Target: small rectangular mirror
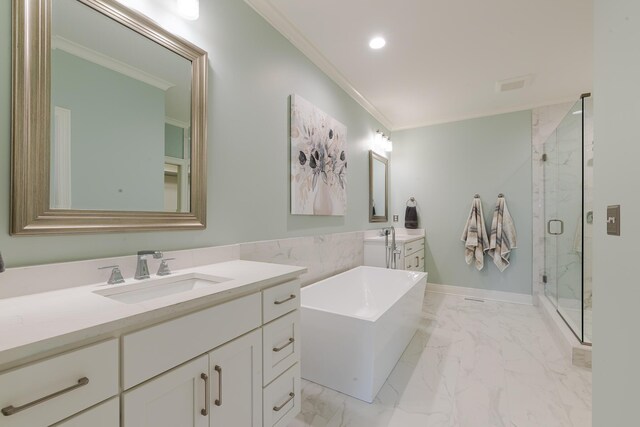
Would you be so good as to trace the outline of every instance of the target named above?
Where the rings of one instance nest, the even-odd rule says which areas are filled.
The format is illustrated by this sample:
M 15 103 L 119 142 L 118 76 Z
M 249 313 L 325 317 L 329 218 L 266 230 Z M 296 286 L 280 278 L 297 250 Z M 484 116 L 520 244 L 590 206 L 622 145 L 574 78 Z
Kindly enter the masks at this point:
M 206 209 L 206 52 L 165 30 L 144 16 L 113 0 L 13 0 L 14 44 L 13 107 L 12 234 L 31 234 L 158 230 L 204 228 Z
M 369 155 L 369 222 L 388 222 L 388 159 L 370 150 Z

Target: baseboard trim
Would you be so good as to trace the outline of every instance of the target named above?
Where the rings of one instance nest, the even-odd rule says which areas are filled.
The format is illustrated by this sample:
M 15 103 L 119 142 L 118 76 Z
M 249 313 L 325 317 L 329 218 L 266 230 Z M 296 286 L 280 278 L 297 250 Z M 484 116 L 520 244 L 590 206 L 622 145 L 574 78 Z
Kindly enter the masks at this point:
M 523 294 L 508 292 L 488 290 L 465 287 L 439 284 L 431 283 L 427 283 L 426 291 L 453 295 L 464 296 L 496 301 L 513 303 L 527 305 L 533 305 L 533 299 L 532 295 Z

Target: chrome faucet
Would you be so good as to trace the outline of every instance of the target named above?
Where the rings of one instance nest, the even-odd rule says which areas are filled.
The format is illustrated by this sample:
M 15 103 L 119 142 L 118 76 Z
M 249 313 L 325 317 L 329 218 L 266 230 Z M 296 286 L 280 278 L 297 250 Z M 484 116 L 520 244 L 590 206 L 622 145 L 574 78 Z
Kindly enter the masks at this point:
M 162 252 L 158 251 L 150 250 L 145 250 L 137 252 L 137 265 L 136 272 L 134 278 L 137 280 L 148 279 L 150 276 L 147 261 L 147 257 L 151 256 L 155 259 L 161 259 L 163 256 Z
M 385 237 L 386 259 L 386 268 L 397 269 L 397 256 L 402 252 L 397 248 L 396 241 L 396 236 L 395 229 L 392 225 L 391 227 L 382 229 L 382 231 Z M 389 234 L 391 234 L 391 244 L 389 244 Z

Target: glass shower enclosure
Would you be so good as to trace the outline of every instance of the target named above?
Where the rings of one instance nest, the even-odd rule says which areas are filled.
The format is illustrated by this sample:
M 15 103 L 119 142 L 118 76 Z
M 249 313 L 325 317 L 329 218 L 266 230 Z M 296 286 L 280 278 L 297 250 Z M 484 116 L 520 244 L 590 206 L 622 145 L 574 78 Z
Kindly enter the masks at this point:
M 544 163 L 545 271 L 543 278 L 545 293 L 569 327 L 582 343 L 591 344 L 592 340 L 591 315 L 592 311 L 592 280 L 593 190 L 593 103 L 590 94 L 585 94 L 574 105 L 545 143 L 542 159 Z

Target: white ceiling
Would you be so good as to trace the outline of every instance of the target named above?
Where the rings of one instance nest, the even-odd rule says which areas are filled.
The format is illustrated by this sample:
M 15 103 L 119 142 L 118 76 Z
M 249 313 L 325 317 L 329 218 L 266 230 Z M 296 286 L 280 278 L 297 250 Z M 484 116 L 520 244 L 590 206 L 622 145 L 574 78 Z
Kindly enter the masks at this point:
M 591 91 L 593 52 L 592 0 L 245 0 L 250 4 L 386 126 L 393 130 L 508 112 L 577 99 L 581 93 Z M 497 81 L 528 75 L 533 76 L 530 85 L 521 90 L 498 93 L 495 88 Z M 387 41 L 386 47 L 378 51 L 371 50 L 367 44 L 373 35 L 383 35 Z

